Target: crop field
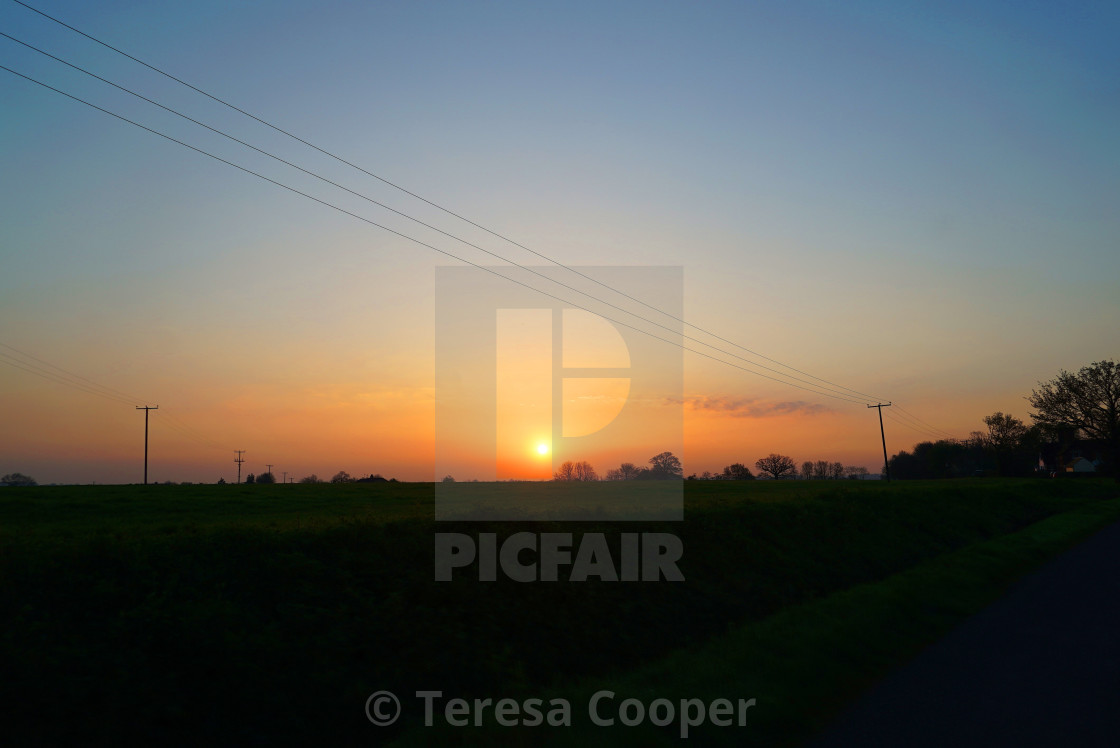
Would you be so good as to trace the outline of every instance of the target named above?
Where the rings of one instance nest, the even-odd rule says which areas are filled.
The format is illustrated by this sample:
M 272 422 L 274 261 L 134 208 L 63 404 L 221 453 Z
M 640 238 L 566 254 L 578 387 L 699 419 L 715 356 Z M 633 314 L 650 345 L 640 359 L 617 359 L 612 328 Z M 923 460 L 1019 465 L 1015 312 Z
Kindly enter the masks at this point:
M 587 723 L 587 697 L 602 688 L 635 697 L 757 699 L 744 727 L 697 726 L 689 735 L 693 745 L 796 745 L 810 736 L 863 688 L 994 598 L 1016 577 L 1120 516 L 1117 484 L 1109 480 L 976 480 L 883 484 L 867 482 L 685 482 L 684 521 L 483 522 L 434 520 L 433 484 L 114 486 L 7 488 L 0 492 L 0 735 L 19 742 L 103 744 L 137 740 L 178 743 L 295 744 L 652 744 L 679 740 L 679 725 L 597 728 Z M 441 531 L 506 537 L 524 531 L 572 533 L 574 547 L 586 533 L 674 533 L 683 541 L 682 582 L 516 582 L 504 577 L 486 583 L 464 568 L 448 583 L 433 580 L 433 536 Z M 488 716 L 484 727 L 423 726 L 423 707 L 413 693 L 427 690 L 464 698 L 566 698 L 573 704 L 571 726 L 500 727 Z M 400 695 L 404 712 L 391 727 L 374 727 L 364 713 L 367 696 L 381 689 Z M 530 502 L 547 502 L 549 483 L 477 487 Z

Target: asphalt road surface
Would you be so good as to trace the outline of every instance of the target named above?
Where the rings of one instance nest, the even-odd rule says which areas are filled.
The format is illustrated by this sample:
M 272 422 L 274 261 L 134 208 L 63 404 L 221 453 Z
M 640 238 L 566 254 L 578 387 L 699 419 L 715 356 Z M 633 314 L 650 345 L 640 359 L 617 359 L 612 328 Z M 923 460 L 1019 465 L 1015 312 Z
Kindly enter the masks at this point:
M 819 748 L 866 746 L 965 748 L 973 746 L 1120 746 L 1120 526 L 1117 522 L 1013 585 L 1006 595 L 964 623 L 871 689 L 808 746 Z

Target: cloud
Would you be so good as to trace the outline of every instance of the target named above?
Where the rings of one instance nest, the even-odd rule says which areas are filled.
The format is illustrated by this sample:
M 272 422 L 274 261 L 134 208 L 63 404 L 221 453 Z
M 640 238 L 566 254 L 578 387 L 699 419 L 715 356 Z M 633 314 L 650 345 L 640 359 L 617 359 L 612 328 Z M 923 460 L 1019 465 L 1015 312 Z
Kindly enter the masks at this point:
M 794 414 L 811 416 L 834 412 L 833 409 L 818 403 L 811 403 L 803 401 L 769 401 L 752 398 L 721 396 L 700 396 L 674 400 L 684 404 L 694 411 L 717 413 L 737 418 L 762 418 Z

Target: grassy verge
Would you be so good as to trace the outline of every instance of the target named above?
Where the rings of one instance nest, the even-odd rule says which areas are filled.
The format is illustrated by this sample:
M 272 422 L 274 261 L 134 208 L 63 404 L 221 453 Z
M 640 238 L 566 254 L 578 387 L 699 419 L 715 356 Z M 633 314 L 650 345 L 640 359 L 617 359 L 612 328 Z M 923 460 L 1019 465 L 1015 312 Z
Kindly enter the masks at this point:
M 546 695 L 568 698 L 572 705 L 572 728 L 490 729 L 455 735 L 453 730 L 418 730 L 404 735 L 399 745 L 434 744 L 488 744 L 499 738 L 504 744 L 649 746 L 676 743 L 680 738 L 680 721 L 659 729 L 649 724 L 628 728 L 617 723 L 617 705 L 626 698 L 635 698 L 648 705 L 656 698 L 668 698 L 679 710 L 682 699 L 756 699 L 744 727 L 693 726 L 688 731 L 691 745 L 776 746 L 795 745 L 815 734 L 862 690 L 999 596 L 1009 583 L 1108 524 L 1120 520 L 1120 499 L 1082 507 L 1045 519 L 1022 530 L 946 554 L 875 583 L 863 584 L 808 603 L 793 606 L 761 621 L 742 625 L 699 646 L 682 649 L 621 675 L 581 683 Z M 587 704 L 592 694 L 603 689 L 616 693 L 613 701 L 604 701 L 599 715 L 616 718 L 616 728 L 594 727 L 587 718 Z

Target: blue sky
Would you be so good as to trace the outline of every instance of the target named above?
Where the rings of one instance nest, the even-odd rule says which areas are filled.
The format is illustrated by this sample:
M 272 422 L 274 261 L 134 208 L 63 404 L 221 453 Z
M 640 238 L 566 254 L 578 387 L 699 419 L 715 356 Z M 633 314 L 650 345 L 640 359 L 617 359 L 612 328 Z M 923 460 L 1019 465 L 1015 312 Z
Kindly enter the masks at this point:
M 1027 415 L 1023 397 L 1037 381 L 1118 352 L 1120 196 L 1120 11 L 1107 4 L 726 3 L 246 3 L 79 3 L 42 0 L 32 5 L 568 265 L 669 264 L 684 267 L 686 317 L 737 342 L 827 379 L 900 401 L 938 427 L 963 437 L 994 409 Z M 0 340 L 128 392 L 184 402 L 185 420 L 222 443 L 254 441 L 298 463 L 299 434 L 281 438 L 268 403 L 327 401 L 327 410 L 381 391 L 403 399 L 387 420 L 423 418 L 431 387 L 433 268 L 446 259 L 0 72 Z M 5 0 L 0 6 L 1 29 L 410 213 L 523 261 L 531 258 L 171 83 Z M 439 237 L 252 154 L 0 38 L 0 63 L 428 241 Z M 695 469 L 713 469 L 776 449 L 876 466 L 876 444 L 853 432 L 865 412 L 776 425 L 745 418 L 727 427 L 725 449 L 696 450 Z M 686 356 L 686 388 L 691 396 L 791 400 L 807 394 Z M 71 395 L 14 370 L 3 370 L 6 394 L 29 424 L 63 412 Z M 65 438 L 42 435 L 34 448 L 6 433 L 3 450 L 48 472 L 104 415 L 99 402 Z M 924 436 L 902 430 L 893 451 Z M 423 459 L 400 470 L 422 478 Z M 364 452 L 343 457 L 356 472 Z M 197 461 L 166 467 L 188 475 Z M 311 419 L 309 404 L 288 420 Z

